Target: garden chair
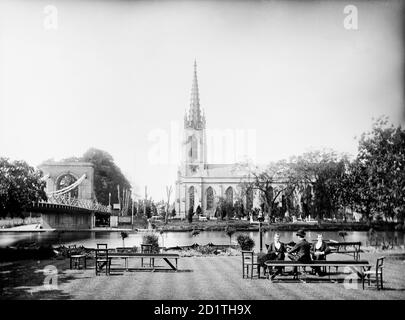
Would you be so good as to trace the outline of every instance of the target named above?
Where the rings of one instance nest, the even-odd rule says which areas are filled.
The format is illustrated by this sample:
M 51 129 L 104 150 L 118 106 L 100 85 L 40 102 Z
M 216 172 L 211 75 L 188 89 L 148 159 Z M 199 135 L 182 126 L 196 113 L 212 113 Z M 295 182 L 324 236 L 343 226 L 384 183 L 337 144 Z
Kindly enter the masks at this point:
M 253 279 L 253 272 L 256 267 L 258 279 L 259 277 L 260 279 L 260 264 L 256 261 L 255 263 L 254 258 L 254 251 L 242 251 L 242 258 L 243 278 L 245 278 L 245 272 L 247 277 L 249 278 L 249 272 L 250 274 L 250 278 Z
M 107 245 L 105 244 L 97 244 L 96 254 L 95 259 L 95 271 L 97 276 L 105 266 L 105 271 L 106 275 L 110 275 L 111 261 L 111 257 L 108 256 L 108 252 Z
M 76 245 L 68 245 L 68 252 L 69 258 L 72 254 L 73 255 L 77 254 L 78 250 Z
M 369 287 L 371 284 L 371 276 L 375 275 L 377 287 L 377 290 L 383 289 L 383 275 L 384 261 L 385 257 L 381 257 L 377 259 L 375 270 L 371 270 L 371 269 L 364 272 L 362 282 L 363 290 L 364 288 L 364 284 L 366 280 L 366 276 L 367 277 Z

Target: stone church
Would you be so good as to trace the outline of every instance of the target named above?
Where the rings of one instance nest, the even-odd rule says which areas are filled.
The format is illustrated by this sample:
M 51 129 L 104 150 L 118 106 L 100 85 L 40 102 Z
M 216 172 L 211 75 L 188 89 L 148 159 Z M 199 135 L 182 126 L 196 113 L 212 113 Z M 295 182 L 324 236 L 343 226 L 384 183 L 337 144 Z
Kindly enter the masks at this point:
M 243 171 L 234 164 L 211 164 L 207 163 L 206 119 L 200 106 L 196 62 L 194 62 L 194 71 L 192 85 L 190 107 L 184 118 L 184 129 L 182 145 L 182 159 L 178 170 L 175 191 L 176 195 L 175 202 L 175 209 L 178 217 L 185 217 L 190 207 L 196 208 L 200 206 L 204 216 L 214 216 L 216 207 L 219 200 L 221 198 L 233 203 L 239 198 L 242 199 L 246 208 L 252 207 L 258 200 L 251 195 L 248 200 L 246 195 L 242 195 L 240 184 L 246 176 L 247 172 Z

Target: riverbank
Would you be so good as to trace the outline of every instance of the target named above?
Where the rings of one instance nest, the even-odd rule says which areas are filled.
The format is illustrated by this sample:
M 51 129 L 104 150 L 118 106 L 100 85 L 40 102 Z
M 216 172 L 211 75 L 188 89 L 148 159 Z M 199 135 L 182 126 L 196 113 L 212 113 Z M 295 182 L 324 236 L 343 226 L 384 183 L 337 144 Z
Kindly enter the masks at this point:
M 267 231 L 297 231 L 300 229 L 311 231 L 363 231 L 367 231 L 371 228 L 377 231 L 392 231 L 396 230 L 397 223 L 386 222 L 382 223 L 372 222 L 374 223 L 360 222 L 312 222 L 308 223 L 304 222 L 294 222 L 289 223 L 262 223 L 262 230 Z M 161 221 L 154 222 L 156 230 L 166 232 L 168 231 L 173 232 L 189 232 L 195 229 L 203 231 L 223 231 L 227 225 L 234 227 L 238 231 L 259 231 L 259 222 L 252 223 L 242 220 L 233 220 L 225 221 L 218 220 L 216 221 L 194 221 L 191 223 L 184 221 L 171 221 L 166 225 Z
M 86 270 L 69 270 L 69 259 L 27 260 L 0 264 L 0 275 L 1 279 L 0 294 L 0 299 L 82 299 L 103 300 L 126 299 L 134 300 L 154 299 L 171 300 L 175 299 L 216 300 L 220 299 L 243 300 L 249 300 L 322 299 L 345 299 L 354 300 L 358 299 L 375 300 L 385 299 L 396 300 L 405 300 L 405 254 L 404 250 L 394 253 L 364 253 L 361 259 L 367 259 L 374 267 L 376 259 L 382 255 L 386 256 L 384 272 L 384 290 L 377 291 L 374 283 L 363 291 L 359 282 L 344 282 L 353 275 L 341 273 L 337 275 L 337 283 L 332 283 L 325 277 L 320 278 L 315 276 L 309 277 L 308 282 L 304 283 L 291 280 L 288 276 L 281 277 L 285 280 L 271 282 L 266 279 L 242 279 L 241 256 L 231 256 L 182 257 L 179 261 L 179 268 L 178 272 L 159 271 L 149 272 L 145 270 L 129 271 L 119 270 L 113 271 L 112 276 L 95 276 L 94 261 L 90 260 Z M 49 278 L 50 270 L 57 276 L 53 286 L 44 286 L 45 276 Z M 161 266 L 163 261 L 155 262 Z
M 244 220 L 222 220 L 194 221 L 190 223 L 184 220 L 171 220 L 166 224 L 162 221 L 153 221 L 153 229 L 147 229 L 143 223 L 136 223 L 133 225 L 124 224 L 117 227 L 97 227 L 90 229 L 45 229 L 41 228 L 36 224 L 7 228 L 0 228 L 0 232 L 49 232 L 53 231 L 58 232 L 129 232 L 133 231 L 142 232 L 146 232 L 154 230 L 160 232 L 189 232 L 193 230 L 208 231 L 223 231 L 228 224 L 237 230 L 235 231 L 259 231 L 259 222 L 252 223 Z M 398 230 L 398 223 L 384 222 L 374 222 L 370 223 L 364 222 L 326 222 L 314 222 L 262 223 L 261 227 L 263 231 L 296 231 L 300 229 L 311 231 L 369 231 L 371 227 L 376 231 L 400 231 L 405 229 Z

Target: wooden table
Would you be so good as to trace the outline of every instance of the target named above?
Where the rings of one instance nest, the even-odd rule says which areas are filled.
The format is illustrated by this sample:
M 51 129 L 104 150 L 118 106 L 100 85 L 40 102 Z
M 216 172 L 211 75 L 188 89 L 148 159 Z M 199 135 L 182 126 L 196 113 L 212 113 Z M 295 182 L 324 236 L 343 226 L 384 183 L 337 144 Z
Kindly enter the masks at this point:
M 330 267 L 336 267 L 336 269 L 339 267 L 347 267 L 356 273 L 361 280 L 365 277 L 364 272 L 368 270 L 372 267 L 369 262 L 365 260 L 351 260 L 329 261 L 313 261 L 306 263 L 299 262 L 293 261 L 282 261 L 270 260 L 265 262 L 266 267 L 296 267 L 300 268 L 311 267 L 309 268 L 316 267 L 329 267 L 329 281 L 330 279 Z
M 151 253 L 109 253 L 108 256 L 113 259 L 124 259 L 125 261 L 125 269 L 128 270 L 128 259 L 132 258 L 147 259 L 147 258 L 154 259 L 163 259 L 169 266 L 171 270 L 173 270 L 177 271 L 178 269 L 178 259 L 181 257 L 177 254 L 171 254 Z M 174 266 L 170 260 L 170 259 L 174 259 L 175 260 L 175 264 Z M 154 266 L 149 269 L 155 270 L 155 266 Z

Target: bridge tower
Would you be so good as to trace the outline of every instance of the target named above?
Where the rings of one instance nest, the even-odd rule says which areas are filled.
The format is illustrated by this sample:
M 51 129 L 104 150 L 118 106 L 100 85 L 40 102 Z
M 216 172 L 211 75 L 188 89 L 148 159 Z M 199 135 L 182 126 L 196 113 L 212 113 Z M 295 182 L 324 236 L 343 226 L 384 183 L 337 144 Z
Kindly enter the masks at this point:
M 41 213 L 42 223 L 42 227 L 47 229 L 68 230 L 73 230 L 92 229 L 95 225 L 97 211 L 91 208 L 83 208 L 83 204 L 90 204 L 95 202 L 94 181 L 94 167 L 92 163 L 71 161 L 46 161 L 37 167 L 43 172 L 46 183 L 46 192 L 48 196 L 48 201 L 44 204 L 39 203 L 36 211 Z M 109 213 L 104 214 L 109 215 Z
M 75 198 L 89 200 L 95 200 L 94 185 L 94 167 L 92 163 L 86 162 L 62 161 L 47 161 L 38 166 L 38 167 L 43 173 L 46 180 L 46 193 L 50 194 L 67 187 L 80 179 L 83 180 L 78 186 L 69 192 L 70 195 Z

